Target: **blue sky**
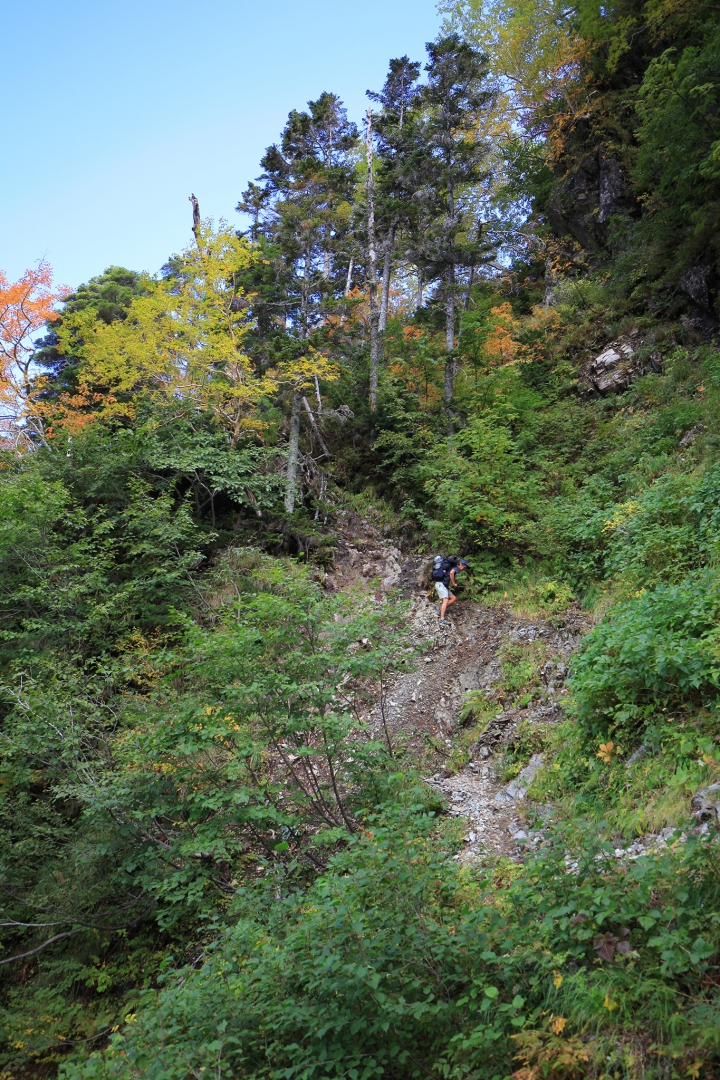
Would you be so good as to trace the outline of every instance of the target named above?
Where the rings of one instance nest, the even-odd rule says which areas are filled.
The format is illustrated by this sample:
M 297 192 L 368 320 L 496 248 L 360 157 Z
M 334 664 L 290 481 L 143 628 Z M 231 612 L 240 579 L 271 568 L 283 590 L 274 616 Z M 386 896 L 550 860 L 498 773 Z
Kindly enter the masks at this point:
M 352 118 L 359 122 L 366 106 L 364 91 L 381 87 L 390 57 L 405 54 L 424 60 L 424 45 L 440 28 L 434 0 L 366 0 L 352 5 L 322 0 L 203 0 L 129 0 L 111 4 L 103 0 L 27 0 L 22 4 L 5 0 L 3 7 L 4 56 L 0 71 L 0 95 L 11 124 L 5 131 L 5 163 L 0 174 L 0 267 L 13 279 L 42 256 L 54 266 L 56 282 L 75 286 L 114 263 L 153 272 L 190 240 L 190 192 L 196 192 L 204 215 L 240 221 L 233 210 L 248 180 L 256 177 L 263 148 L 277 139 L 288 113 L 326 90 L 340 94 Z

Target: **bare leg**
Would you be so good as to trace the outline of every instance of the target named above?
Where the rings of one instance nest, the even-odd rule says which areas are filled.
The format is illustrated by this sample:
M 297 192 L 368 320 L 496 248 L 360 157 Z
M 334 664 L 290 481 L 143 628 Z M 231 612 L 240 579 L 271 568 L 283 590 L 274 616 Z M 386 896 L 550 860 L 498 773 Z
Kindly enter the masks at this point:
M 456 598 L 454 594 L 451 594 L 443 600 L 441 606 L 440 616 L 440 620 L 444 620 L 448 606 L 449 606 L 455 602 Z

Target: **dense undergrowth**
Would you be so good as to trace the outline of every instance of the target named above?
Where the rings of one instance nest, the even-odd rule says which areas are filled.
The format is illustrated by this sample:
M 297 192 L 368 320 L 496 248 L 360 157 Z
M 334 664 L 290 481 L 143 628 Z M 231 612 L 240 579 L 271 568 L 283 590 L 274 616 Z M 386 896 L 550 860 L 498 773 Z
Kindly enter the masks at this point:
M 3 815 L 6 955 L 21 955 L 4 990 L 5 1075 L 42 1075 L 57 1062 L 66 1077 L 473 1075 L 478 1077 L 711 1075 L 717 1050 L 717 856 L 710 832 L 628 864 L 611 855 L 617 843 L 666 826 L 687 828 L 691 795 L 720 776 L 717 726 L 719 589 L 716 568 L 718 393 L 713 348 L 687 340 L 665 352 L 663 373 L 646 375 L 621 397 L 592 400 L 578 395 L 559 336 L 546 360 L 489 373 L 468 386 L 468 422 L 437 499 L 425 478 L 443 443 L 425 416 L 399 458 L 380 434 L 382 487 L 347 499 L 398 533 L 413 521 L 418 544 L 462 544 L 475 552 L 472 592 L 490 601 L 505 596 L 556 619 L 574 595 L 596 609 L 599 621 L 575 659 L 565 724 L 529 733 L 506 764 L 511 777 L 531 753 L 544 749 L 548 766 L 535 781 L 535 796 L 555 807 L 546 845 L 527 862 L 461 870 L 450 856 L 460 840 L 417 786 L 415 764 L 399 745 L 370 739 L 356 716 L 384 670 L 413 661 L 404 642 L 402 605 L 323 591 L 314 564 L 266 551 L 283 543 L 280 520 L 246 519 L 254 544 L 228 543 L 227 494 L 216 495 L 216 524 L 198 514 L 175 447 L 161 454 L 145 429 L 88 428 L 68 444 L 6 465 L 1 486 L 4 632 Z M 506 654 L 506 694 L 527 701 L 542 690 L 536 676 L 543 654 L 517 644 Z M 231 463 L 273 511 L 273 476 L 237 455 Z M 319 552 L 332 551 L 332 523 L 321 529 L 302 511 L 291 527 Z M 485 491 L 482 523 L 463 524 L 474 483 Z M 645 329 L 654 347 L 669 329 Z M 578 315 L 559 309 L 569 329 Z
M 194 244 L 151 279 L 114 267 L 70 296 L 35 353 L 33 380 L 14 384 L 26 413 L 0 454 L 0 1078 L 9 1079 L 351 1078 L 713 1078 L 720 1070 L 720 947 L 717 815 L 701 824 L 690 812 L 693 795 L 719 780 L 720 606 L 720 353 L 717 342 L 717 31 L 708 5 L 495 6 L 443 5 L 516 81 L 490 80 L 488 61 L 452 34 L 431 46 L 427 85 L 418 87 L 419 64 L 394 60 L 378 109 L 376 181 L 358 157 L 357 132 L 332 94 L 293 114 L 240 205 L 255 221 L 246 235 L 202 222 Z M 510 605 L 561 625 L 570 606 L 595 622 L 573 659 L 562 723 L 524 724 L 500 765 L 507 780 L 541 749 L 546 761 L 529 792 L 543 819 L 544 843 L 524 859 L 459 866 L 460 835 L 420 779 L 423 768 L 398 734 L 371 732 L 361 719 L 390 671 L 414 664 L 403 600 L 324 588 L 346 511 L 368 517 L 407 553 L 461 550 L 473 564 L 464 599 Z M 522 707 L 542 697 L 543 645 L 502 642 L 500 695 Z M 593 388 L 588 365 L 609 345 L 632 347 L 631 372 L 608 393 Z M 381 331 L 368 249 L 371 194 L 392 284 Z M 496 699 L 477 692 L 467 700 L 450 763 L 463 764 Z M 575 182 L 610 164 L 615 203 L 604 220 Z M 452 67 L 457 157 L 440 167 L 447 66 Z M 618 844 L 671 829 L 670 843 L 635 860 L 616 856 Z M 501 117 L 522 107 L 525 140 Z M 482 198 L 491 221 L 478 228 Z

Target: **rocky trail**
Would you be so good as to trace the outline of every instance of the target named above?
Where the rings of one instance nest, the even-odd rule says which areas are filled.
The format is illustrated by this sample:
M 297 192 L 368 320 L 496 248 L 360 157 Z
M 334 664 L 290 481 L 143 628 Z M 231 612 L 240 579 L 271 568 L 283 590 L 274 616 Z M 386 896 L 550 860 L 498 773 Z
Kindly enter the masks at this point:
M 411 637 L 420 651 L 412 671 L 393 674 L 365 718 L 379 738 L 388 733 L 391 741 L 400 740 L 427 769 L 426 781 L 447 799 L 449 813 L 467 821 L 464 852 L 457 857 L 467 861 L 493 852 L 516 858 L 541 839 L 541 832 L 528 826 L 526 792 L 543 758 L 535 753 L 512 781 L 502 780 L 502 759 L 520 729 L 557 722 L 561 717 L 560 705 L 570 656 L 588 626 L 588 619 L 575 608 L 552 620 L 518 618 L 509 607 L 488 607 L 472 601 L 459 602 L 452 607 L 447 628 L 438 624 L 438 603 L 427 598 L 426 559 L 403 556 L 401 549 L 369 520 L 348 513 L 343 520 L 335 563 L 323 582 L 329 590 L 349 588 L 363 582 L 371 584 L 379 600 L 398 587 L 410 602 Z M 496 708 L 486 728 L 470 748 L 470 761 L 457 770 L 450 761 L 458 734 L 462 732 L 461 709 L 467 693 L 473 691 Z M 541 658 L 540 679 L 529 702 L 516 704 L 503 692 L 504 662 L 509 647 Z
M 411 637 L 419 652 L 412 670 L 393 674 L 364 717 L 378 738 L 401 741 L 425 769 L 425 780 L 445 799 L 449 813 L 467 822 L 464 849 L 456 858 L 469 862 L 494 853 L 518 860 L 543 839 L 542 820 L 551 808 L 529 803 L 527 792 L 544 758 L 541 752 L 524 753 L 519 772 L 512 780 L 503 779 L 508 754 L 520 736 L 526 745 L 536 730 L 540 744 L 549 724 L 560 722 L 570 657 L 593 622 L 575 606 L 552 617 L 520 617 L 508 606 L 487 606 L 462 599 L 449 610 L 447 627 L 438 625 L 438 602 L 429 598 L 428 577 L 430 557 L 406 556 L 387 531 L 349 511 L 341 517 L 336 561 L 323 582 L 330 591 L 366 584 L 380 601 L 397 588 L 410 603 L 409 618 Z M 474 691 L 491 711 L 488 726 L 466 746 L 458 763 L 458 742 L 465 733 L 461 714 L 466 695 Z M 680 837 L 708 831 L 711 822 L 720 821 L 720 784 L 697 793 L 689 807 L 696 821 Z M 614 858 L 632 860 L 674 844 L 679 833 L 670 826 L 615 848 Z M 508 666 L 522 665 L 524 657 L 532 661 L 536 673 L 531 695 L 506 691 Z M 625 765 L 633 767 L 634 756 Z
M 557 722 L 562 717 L 559 705 L 567 661 L 580 636 L 570 628 L 559 629 L 536 621 L 517 620 L 509 609 L 488 608 L 472 602 L 455 604 L 449 629 L 438 627 L 436 604 L 421 596 L 413 601 L 411 612 L 413 632 L 418 644 L 428 644 L 414 671 L 394 676 L 386 692 L 385 716 L 391 739 L 401 734 L 417 756 L 431 767 L 426 781 L 447 798 L 450 813 L 468 820 L 464 858 L 472 858 L 487 852 L 518 854 L 540 837 L 526 826 L 525 794 L 543 758 L 535 753 L 516 778 L 508 783 L 502 780 L 501 760 L 521 727 Z M 461 728 L 461 707 L 468 691 L 482 691 L 491 702 L 502 681 L 501 648 L 522 640 L 542 642 L 546 650 L 542 687 L 537 698 L 522 709 L 500 699 L 487 727 L 471 747 L 471 760 L 457 771 L 447 767 L 442 748 L 446 746 L 449 759 L 455 736 Z M 378 704 L 367 717 L 379 733 L 383 722 Z

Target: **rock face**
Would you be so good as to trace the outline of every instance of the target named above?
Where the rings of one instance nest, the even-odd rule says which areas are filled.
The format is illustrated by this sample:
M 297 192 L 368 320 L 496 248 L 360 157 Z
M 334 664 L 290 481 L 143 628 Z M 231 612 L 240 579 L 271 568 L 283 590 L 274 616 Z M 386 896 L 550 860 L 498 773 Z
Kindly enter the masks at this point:
M 712 268 L 708 266 L 694 266 L 687 269 L 680 278 L 679 283 L 681 290 L 703 311 L 712 315 L 712 307 L 710 295 L 710 282 L 712 275 Z
M 597 218 L 599 228 L 607 231 L 607 227 L 612 217 L 625 214 L 632 208 L 634 201 L 632 192 L 619 161 L 614 157 L 601 149 L 599 153 L 599 175 L 598 179 L 599 197 L 599 206 Z
M 596 250 L 605 246 L 608 241 L 608 225 L 613 216 L 628 215 L 635 206 L 635 200 L 619 161 L 600 146 L 582 158 L 577 168 L 558 183 L 549 201 L 548 216 L 551 226 L 558 237 L 570 234 L 585 250 Z
M 347 522 L 342 529 L 340 542 L 331 572 L 325 575 L 323 583 L 326 589 L 347 588 L 360 582 L 375 583 L 378 595 L 385 594 L 399 586 L 406 561 L 398 547 L 382 539 L 379 534 L 379 530 L 368 522 L 355 519 Z
M 600 354 L 584 367 L 582 374 L 590 390 L 602 396 L 607 396 L 627 389 L 635 376 L 641 372 L 636 370 L 634 362 L 635 350 L 629 342 L 618 340 L 605 348 Z
M 355 557 L 354 562 L 360 566 L 360 574 L 365 579 L 378 579 L 381 591 L 387 591 L 395 587 L 400 579 L 402 555 L 396 547 L 382 547 L 377 550 L 363 551 L 357 551 L 353 548 L 349 548 L 351 559 Z

